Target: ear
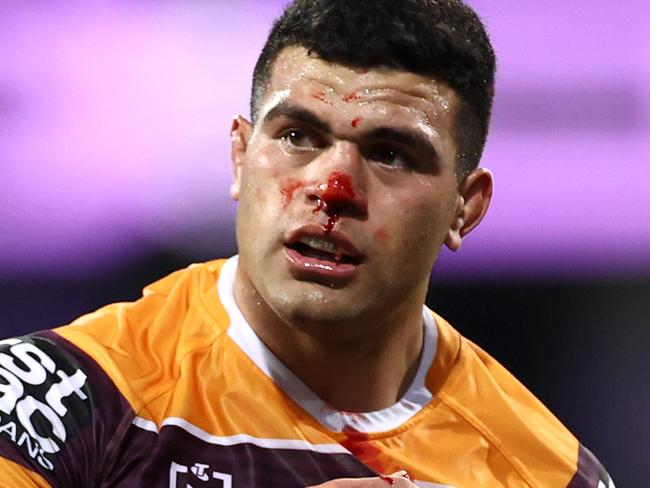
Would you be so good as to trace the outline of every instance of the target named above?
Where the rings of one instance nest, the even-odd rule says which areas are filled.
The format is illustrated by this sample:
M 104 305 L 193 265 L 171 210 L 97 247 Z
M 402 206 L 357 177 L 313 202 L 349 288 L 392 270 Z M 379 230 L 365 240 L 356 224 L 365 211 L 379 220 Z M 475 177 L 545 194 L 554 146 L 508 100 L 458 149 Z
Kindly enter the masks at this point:
M 491 200 L 493 189 L 493 177 L 491 172 L 484 168 L 477 168 L 467 175 L 459 186 L 459 192 L 456 213 L 445 240 L 445 244 L 451 251 L 458 251 L 461 246 L 463 237 L 476 227 L 481 221 L 487 212 Z
M 231 130 L 231 158 L 233 177 L 233 181 L 230 190 L 231 197 L 235 200 L 239 200 L 241 184 L 241 178 L 243 165 L 245 161 L 246 152 L 252 132 L 252 124 L 241 115 L 237 115 L 233 119 Z

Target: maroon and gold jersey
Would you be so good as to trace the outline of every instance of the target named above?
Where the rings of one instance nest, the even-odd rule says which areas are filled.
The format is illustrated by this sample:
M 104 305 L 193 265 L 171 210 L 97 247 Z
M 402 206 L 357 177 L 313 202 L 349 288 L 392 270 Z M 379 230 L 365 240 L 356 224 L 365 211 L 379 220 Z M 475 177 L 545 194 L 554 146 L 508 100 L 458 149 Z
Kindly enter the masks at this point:
M 150 285 L 137 302 L 112 304 L 58 329 L 0 342 L 0 487 L 32 487 L 299 488 L 343 477 L 363 477 L 406 469 L 421 487 L 614 487 L 612 482 L 593 455 L 528 391 L 497 362 L 428 309 L 423 309 L 424 343 L 421 362 L 412 385 L 398 403 L 379 411 L 362 413 L 338 412 L 319 398 L 260 341 L 239 311 L 232 294 L 237 258 L 191 266 Z

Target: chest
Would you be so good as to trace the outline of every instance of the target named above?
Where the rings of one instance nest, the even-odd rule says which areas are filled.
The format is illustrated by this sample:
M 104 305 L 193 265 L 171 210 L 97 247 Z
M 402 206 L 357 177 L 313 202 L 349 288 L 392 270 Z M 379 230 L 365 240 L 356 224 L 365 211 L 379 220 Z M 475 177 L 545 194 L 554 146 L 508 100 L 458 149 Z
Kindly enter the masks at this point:
M 318 484 L 334 478 L 348 477 L 374 476 L 373 471 L 338 444 L 311 444 L 301 439 L 285 439 L 259 438 L 244 434 L 228 436 L 214 436 L 180 419 L 169 419 L 169 423 L 156 432 L 134 424 L 130 427 L 111 462 L 102 486 L 136 487 L 205 488 L 278 488 L 303 487 Z

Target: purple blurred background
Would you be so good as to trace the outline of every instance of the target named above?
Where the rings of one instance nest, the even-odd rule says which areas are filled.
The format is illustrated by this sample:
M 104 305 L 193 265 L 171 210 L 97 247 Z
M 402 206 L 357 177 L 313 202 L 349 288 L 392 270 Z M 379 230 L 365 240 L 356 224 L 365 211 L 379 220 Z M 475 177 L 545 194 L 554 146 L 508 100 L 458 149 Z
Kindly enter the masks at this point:
M 228 132 L 233 113 L 247 113 L 251 70 L 272 19 L 281 9 L 282 1 L 156 2 L 131 0 L 108 2 L 0 2 L 0 165 L 3 174 L 0 183 L 0 272 L 7 274 L 82 274 L 134 257 L 154 244 L 179 249 L 191 254 L 231 248 L 235 207 L 228 198 L 229 172 Z M 645 188 L 650 176 L 650 40 L 648 25 L 650 5 L 639 0 L 613 4 L 607 1 L 483 2 L 472 2 L 487 23 L 499 56 L 500 69 L 492 132 L 482 164 L 496 172 L 496 194 L 489 216 L 454 259 L 444 254 L 436 274 L 442 278 L 488 276 L 602 276 L 623 275 L 650 276 L 650 192 Z
M 495 198 L 485 221 L 466 241 L 460 254 L 442 253 L 428 300 L 524 380 L 610 468 L 619 487 L 640 486 L 650 478 L 650 366 L 646 349 L 650 343 L 650 99 L 650 3 L 642 1 L 548 0 L 541 2 L 469 0 L 487 24 L 500 61 L 493 124 L 483 163 L 496 174 Z M 138 287 L 185 263 L 234 253 L 234 205 L 230 200 L 229 130 L 233 114 L 247 114 L 251 71 L 272 20 L 282 10 L 282 1 L 52 1 L 14 2 L 0 0 L 0 297 L 6 322 L 0 324 L 2 337 L 54 326 L 111 300 L 136 298 Z

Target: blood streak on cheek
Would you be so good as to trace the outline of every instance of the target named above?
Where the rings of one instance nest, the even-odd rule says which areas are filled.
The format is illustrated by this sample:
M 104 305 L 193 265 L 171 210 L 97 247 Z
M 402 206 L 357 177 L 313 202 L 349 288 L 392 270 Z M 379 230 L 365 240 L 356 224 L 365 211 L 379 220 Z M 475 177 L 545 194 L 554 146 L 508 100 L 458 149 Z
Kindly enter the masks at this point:
M 384 475 L 380 475 L 379 478 L 386 482 L 390 485 L 393 485 L 396 481 L 396 480 L 388 476 Z
M 356 128 L 360 123 L 363 120 L 362 117 L 357 117 L 353 119 L 350 124 L 353 128 Z
M 295 179 L 289 179 L 280 189 L 282 196 L 282 204 L 283 208 L 286 208 L 292 200 L 295 192 L 298 189 L 305 186 L 305 182 L 301 180 Z
M 354 199 L 355 193 L 352 188 L 352 184 L 350 176 L 339 172 L 333 172 L 329 177 L 322 191 L 318 196 L 318 203 L 312 212 L 317 213 L 323 209 L 328 217 L 328 222 L 323 225 L 323 229 L 326 234 L 330 233 L 339 219 L 341 207 Z

